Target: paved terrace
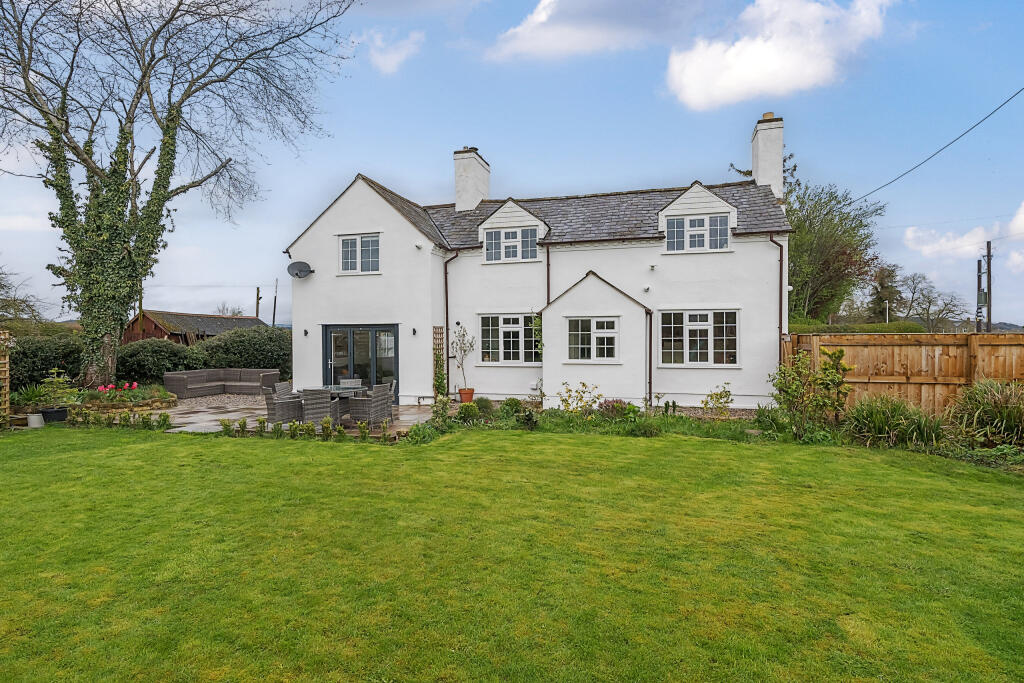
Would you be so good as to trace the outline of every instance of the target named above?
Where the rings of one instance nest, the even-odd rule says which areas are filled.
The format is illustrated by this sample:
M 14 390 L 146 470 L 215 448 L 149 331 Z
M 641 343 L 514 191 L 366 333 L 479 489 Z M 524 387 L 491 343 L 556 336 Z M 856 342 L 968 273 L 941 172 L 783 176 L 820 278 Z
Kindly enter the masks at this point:
M 177 407 L 166 410 L 175 426 L 169 432 L 212 433 L 221 431 L 220 420 L 225 419 L 233 421 L 246 418 L 250 429 L 254 427 L 258 417 L 266 417 L 266 408 L 265 399 L 261 396 L 222 394 L 218 395 L 179 400 Z M 388 430 L 392 432 L 406 432 L 412 425 L 428 421 L 431 414 L 430 406 L 396 406 L 393 412 L 394 418 Z M 347 433 L 359 434 L 354 424 L 345 424 Z

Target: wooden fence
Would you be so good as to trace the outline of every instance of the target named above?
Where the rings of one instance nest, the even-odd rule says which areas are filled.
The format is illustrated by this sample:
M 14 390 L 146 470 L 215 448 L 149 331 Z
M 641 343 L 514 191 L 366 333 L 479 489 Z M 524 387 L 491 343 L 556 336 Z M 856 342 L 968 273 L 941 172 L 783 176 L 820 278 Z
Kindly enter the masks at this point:
M 794 334 L 783 346 L 784 361 L 788 362 L 797 351 L 808 351 L 816 368 L 819 361 L 821 348 L 845 350 L 845 362 L 854 368 L 847 374 L 847 381 L 852 385 L 851 402 L 862 396 L 886 393 L 899 396 L 934 414 L 940 413 L 964 387 L 981 378 L 1009 380 L 1024 380 L 1024 334 Z
M 6 427 L 9 419 L 10 411 L 10 370 L 9 349 L 8 347 L 10 338 L 7 332 L 0 331 L 0 429 Z

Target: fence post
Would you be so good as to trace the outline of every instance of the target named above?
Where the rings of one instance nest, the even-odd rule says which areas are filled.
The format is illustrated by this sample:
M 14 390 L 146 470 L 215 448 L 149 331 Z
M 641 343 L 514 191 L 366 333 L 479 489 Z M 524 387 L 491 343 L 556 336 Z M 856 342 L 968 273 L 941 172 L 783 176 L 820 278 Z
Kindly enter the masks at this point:
M 981 378 L 980 363 L 979 364 L 980 336 L 978 333 L 968 333 L 968 347 L 965 374 L 969 384 L 974 382 Z
M 811 336 L 811 367 L 813 371 L 817 371 L 819 369 L 820 349 L 820 336 L 816 334 Z

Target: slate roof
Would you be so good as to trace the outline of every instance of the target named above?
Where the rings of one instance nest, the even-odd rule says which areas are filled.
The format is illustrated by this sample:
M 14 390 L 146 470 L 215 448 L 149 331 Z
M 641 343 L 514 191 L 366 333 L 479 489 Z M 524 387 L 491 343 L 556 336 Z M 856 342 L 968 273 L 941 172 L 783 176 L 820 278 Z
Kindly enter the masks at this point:
M 530 199 L 509 198 L 518 205 L 541 219 L 551 230 L 543 242 L 552 244 L 589 241 L 629 239 L 660 239 L 663 235 L 658 230 L 658 213 L 687 190 L 688 186 L 684 187 Z M 737 224 L 733 230 L 734 234 L 747 234 L 767 232 L 785 232 L 791 230 L 782 208 L 768 186 L 758 186 L 752 180 L 704 187 L 737 209 Z M 453 249 L 479 246 L 478 225 L 509 200 L 484 200 L 472 211 L 456 212 L 453 204 L 436 205 L 423 207 Z
M 202 336 L 212 336 L 235 329 L 263 326 L 268 326 L 260 319 L 253 316 L 233 316 L 157 311 L 144 308 L 144 313 L 169 333 L 178 334 L 191 333 Z
M 423 207 L 401 196 L 373 180 L 359 173 L 356 178 L 361 178 L 386 201 L 427 237 L 440 246 L 449 248 L 448 242 Z

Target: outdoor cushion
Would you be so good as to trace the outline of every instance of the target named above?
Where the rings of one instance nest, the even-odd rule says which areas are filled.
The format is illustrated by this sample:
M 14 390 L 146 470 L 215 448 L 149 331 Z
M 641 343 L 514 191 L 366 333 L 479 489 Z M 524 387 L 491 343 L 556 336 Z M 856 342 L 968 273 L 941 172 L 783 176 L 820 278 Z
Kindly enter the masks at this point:
M 261 393 L 261 389 L 260 385 L 251 382 L 239 383 L 225 382 L 223 385 L 223 389 L 224 393 L 239 394 L 257 394 Z
M 221 375 L 220 380 L 226 382 L 236 382 L 240 381 L 240 376 L 241 370 L 235 368 L 219 369 L 218 371 Z

